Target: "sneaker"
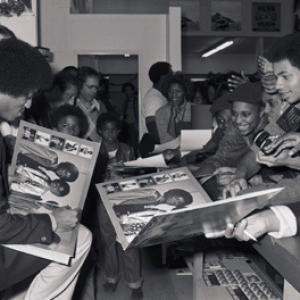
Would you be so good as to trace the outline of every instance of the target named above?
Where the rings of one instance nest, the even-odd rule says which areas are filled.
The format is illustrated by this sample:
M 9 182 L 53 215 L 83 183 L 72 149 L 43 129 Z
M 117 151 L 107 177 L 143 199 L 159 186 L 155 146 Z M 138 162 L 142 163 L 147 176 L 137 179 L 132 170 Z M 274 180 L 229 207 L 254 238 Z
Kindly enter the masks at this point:
M 112 283 L 106 282 L 103 284 L 103 287 L 106 293 L 107 292 L 115 292 L 117 287 L 117 283 L 118 285 L 117 281 L 116 283 Z
M 143 292 L 142 287 L 140 287 L 136 289 L 131 289 L 132 293 L 131 291 L 131 299 L 143 299 Z

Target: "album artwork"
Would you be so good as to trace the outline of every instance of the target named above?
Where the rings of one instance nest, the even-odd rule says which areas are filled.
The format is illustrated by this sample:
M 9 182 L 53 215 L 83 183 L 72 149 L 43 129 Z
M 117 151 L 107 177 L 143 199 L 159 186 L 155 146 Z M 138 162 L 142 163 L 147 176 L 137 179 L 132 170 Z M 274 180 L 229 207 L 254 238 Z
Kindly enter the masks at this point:
M 12 161 L 10 181 L 10 191 L 9 202 L 13 213 L 20 213 L 24 214 L 33 213 L 50 213 L 57 208 L 67 206 L 74 208 L 82 209 L 85 201 L 94 167 L 98 154 L 99 148 L 99 144 L 57 132 L 22 121 L 19 128 L 17 139 Z M 9 247 L 22 251 L 49 259 L 58 261 L 64 263 L 68 263 L 69 258 L 73 256 L 76 239 L 76 229 L 72 232 L 66 232 L 58 234 L 60 242 L 49 245 L 15 245 Z M 84 154 L 79 149 L 85 149 Z
M 235 223 L 256 209 L 269 205 L 272 197 L 281 191 L 281 188 L 265 190 L 214 202 L 213 203 L 209 197 L 188 169 L 184 168 L 170 169 L 160 172 L 108 182 L 97 184 L 101 199 L 106 209 L 117 234 L 117 240 L 122 246 L 124 250 L 131 247 L 142 247 L 179 240 L 206 233 L 225 229 L 227 222 Z

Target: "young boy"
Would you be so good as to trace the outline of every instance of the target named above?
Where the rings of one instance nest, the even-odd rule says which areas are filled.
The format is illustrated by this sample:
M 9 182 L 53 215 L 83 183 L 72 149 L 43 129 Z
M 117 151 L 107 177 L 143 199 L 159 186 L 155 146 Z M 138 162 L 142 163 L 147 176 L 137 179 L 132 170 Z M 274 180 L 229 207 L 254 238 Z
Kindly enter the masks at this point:
M 119 260 L 123 262 L 125 280 L 132 291 L 131 296 L 134 299 L 143 299 L 141 271 L 140 256 L 138 249 L 131 249 L 123 251 L 118 243 L 116 243 L 116 234 L 106 211 L 100 199 L 98 199 L 98 206 L 97 210 L 100 229 L 104 246 L 104 274 L 106 282 L 103 287 L 107 291 L 115 291 L 119 278 Z M 100 155 L 108 157 L 108 167 L 105 176 L 105 181 L 120 178 L 120 176 L 114 170 L 114 166 L 129 160 L 134 159 L 133 149 L 126 144 L 119 142 L 118 137 L 121 127 L 121 123 L 117 116 L 111 113 L 104 113 L 99 116 L 97 120 L 97 132 L 102 138 L 102 142 L 100 150 Z

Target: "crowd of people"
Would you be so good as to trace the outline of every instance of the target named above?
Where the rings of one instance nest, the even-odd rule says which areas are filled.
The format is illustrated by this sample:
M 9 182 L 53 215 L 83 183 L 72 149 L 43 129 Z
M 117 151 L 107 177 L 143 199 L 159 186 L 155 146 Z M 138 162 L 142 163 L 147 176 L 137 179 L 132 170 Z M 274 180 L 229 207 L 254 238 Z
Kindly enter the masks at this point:
M 124 111 L 119 115 L 110 105 L 108 99 L 99 97 L 101 74 L 90 67 L 66 67 L 53 76 L 50 66 L 38 51 L 26 43 L 16 38 L 14 34 L 6 28 L 0 26 L 0 156 L 1 160 L 0 203 L 0 244 L 25 244 L 40 243 L 49 244 L 55 240 L 57 232 L 71 229 L 79 225 L 75 254 L 68 266 L 29 255 L 0 246 L 0 274 L 7 274 L 0 277 L 0 293 L 33 275 L 23 299 L 71 299 L 79 273 L 92 245 L 92 232 L 97 255 L 102 257 L 105 281 L 104 292 L 115 292 L 120 277 L 119 262 L 123 263 L 125 280 L 131 290 L 132 299 L 143 299 L 140 250 L 136 249 L 122 250 L 116 239 L 116 234 L 95 187 L 96 183 L 118 179 L 121 175 L 114 168 L 140 156 L 150 156 L 156 144 L 167 144 L 177 139 L 183 129 L 191 129 L 191 104 L 201 93 L 183 73 L 174 73 L 170 64 L 166 62 L 156 62 L 148 69 L 152 86 L 142 99 L 140 117 L 137 108 L 138 101 L 135 87 L 130 83 L 125 83 L 121 89 L 126 97 Z M 202 185 L 213 201 L 246 192 L 272 186 L 284 186 L 284 190 L 272 199 L 272 206 L 248 216 L 236 224 L 230 224 L 221 232 L 205 232 L 208 238 L 226 237 L 246 241 L 251 237 L 258 238 L 267 233 L 276 238 L 297 234 L 299 218 L 299 200 L 300 192 L 297 183 L 300 167 L 299 153 L 300 149 L 300 34 L 293 34 L 280 39 L 264 57 L 259 58 L 256 76 L 248 78 L 243 72 L 232 74 L 224 87 L 220 89 L 213 100 L 211 111 L 216 127 L 210 141 L 201 149 L 182 157 L 178 149 L 168 149 L 164 154 L 171 166 L 187 166 Z M 53 209 L 51 214 L 37 214 L 19 215 L 10 213 L 7 200 L 10 193 L 19 193 L 31 183 L 26 178 L 8 178 L 6 170 L 11 160 L 18 123 L 22 119 L 66 134 L 102 143 L 81 220 L 79 211 L 65 207 Z M 50 162 L 39 156 L 31 157 L 34 150 L 22 149 L 17 159 L 26 163 L 26 167 L 16 171 L 33 178 L 37 176 L 38 164 L 55 173 L 57 179 L 53 180 L 46 176 L 38 175 L 39 189 L 35 186 L 36 198 L 48 190 L 60 197 L 69 192 L 68 185 L 79 175 L 76 166 L 63 162 L 58 164 L 55 158 Z M 138 118 L 144 126 L 144 135 L 138 144 Z M 133 207 L 128 198 L 118 207 L 119 211 Z M 161 199 L 167 202 L 165 194 Z M 155 205 L 161 202 L 154 200 Z

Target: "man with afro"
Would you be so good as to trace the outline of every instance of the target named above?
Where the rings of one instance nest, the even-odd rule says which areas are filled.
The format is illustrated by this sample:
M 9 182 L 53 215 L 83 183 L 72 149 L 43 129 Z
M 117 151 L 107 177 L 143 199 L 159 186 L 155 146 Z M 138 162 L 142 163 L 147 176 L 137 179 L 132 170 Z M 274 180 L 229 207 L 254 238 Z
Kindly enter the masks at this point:
M 24 298 L 28 300 L 41 299 L 57 299 L 71 300 L 79 271 L 88 253 L 91 243 L 91 233 L 80 224 L 79 228 L 75 256 L 71 260 L 69 266 L 64 265 L 53 262 L 4 247 L 5 244 L 32 244 L 37 243 L 50 244 L 58 239 L 56 232 L 71 230 L 78 224 L 78 211 L 67 208 L 60 208 L 53 210 L 51 214 L 34 214 L 22 215 L 9 213 L 7 200 L 9 195 L 5 153 L 5 147 L 2 136 L 0 134 L 0 154 L 1 166 L 0 173 L 1 177 L 0 184 L 0 272 L 0 293 L 30 277 L 35 276 L 31 282 Z M 38 51 L 26 43 L 15 38 L 0 39 L 0 119 L 10 122 L 22 115 L 25 104 L 38 89 L 44 88 L 51 84 L 52 72 L 47 62 Z

